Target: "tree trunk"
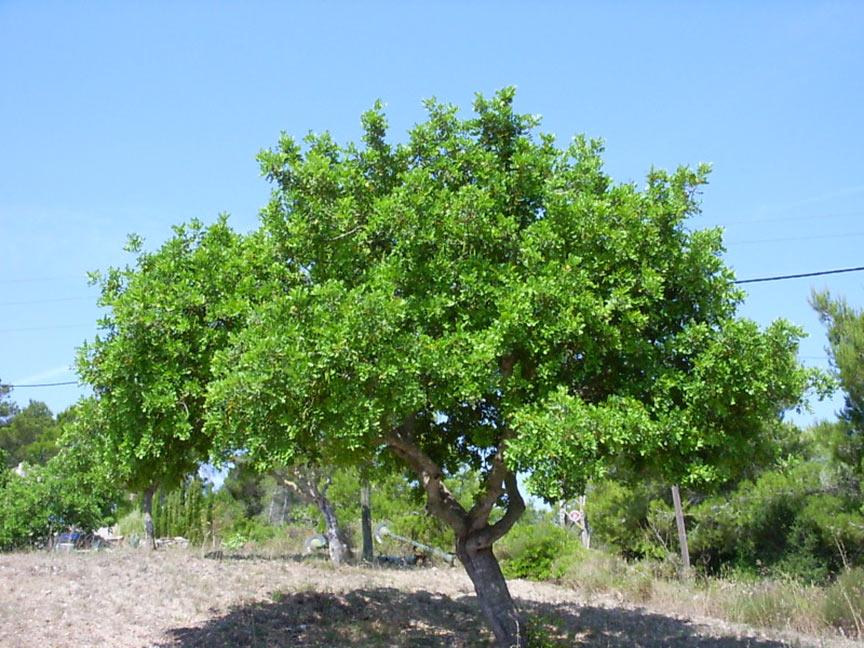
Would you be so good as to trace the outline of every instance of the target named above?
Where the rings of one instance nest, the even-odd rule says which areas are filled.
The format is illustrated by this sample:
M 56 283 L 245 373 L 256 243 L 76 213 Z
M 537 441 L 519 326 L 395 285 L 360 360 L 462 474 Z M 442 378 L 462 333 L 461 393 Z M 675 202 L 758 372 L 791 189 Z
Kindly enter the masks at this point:
M 580 538 L 584 547 L 590 549 L 591 534 L 592 530 L 587 516 L 586 503 L 587 496 L 583 494 L 578 498 L 580 509 L 582 513 L 580 533 Z
M 466 510 L 447 488 L 441 468 L 415 441 L 414 428 L 416 422 L 412 416 L 385 438 L 390 449 L 414 470 L 427 495 L 427 511 L 452 528 L 456 536 L 456 552 L 474 586 L 481 608 L 500 648 L 524 648 L 527 644 L 525 632 L 492 548 L 493 544 L 510 530 L 525 511 L 524 500 L 519 492 L 517 476 L 505 463 L 506 431 L 502 436 L 497 451 L 488 459 L 489 469 L 484 476 L 484 486 L 476 497 L 470 510 Z M 496 505 L 506 495 L 506 508 L 503 516 L 493 524 L 489 524 L 490 515 Z
M 314 503 L 325 519 L 326 529 L 325 535 L 327 539 L 330 558 L 334 565 L 339 565 L 352 558 L 352 552 L 343 531 L 339 525 L 335 510 L 327 497 L 327 493 L 331 480 L 332 475 L 325 474 L 318 466 L 293 466 L 288 471 L 293 472 L 294 480 L 289 479 L 283 472 L 280 477 L 282 482 L 293 489 L 305 501 Z
M 154 523 L 153 524 L 152 509 L 153 497 L 157 487 L 154 484 L 144 491 L 142 505 L 145 532 L 144 545 L 147 550 L 156 550 Z
M 329 500 L 324 495 L 319 495 L 316 499 L 316 503 L 325 519 L 327 529 L 325 534 L 328 541 L 328 550 L 332 563 L 337 566 L 342 564 L 351 558 L 351 551 L 340 527 L 334 510 Z
M 524 629 L 497 560 L 491 547 L 476 549 L 472 548 L 471 537 L 457 539 L 456 552 L 474 586 L 480 606 L 495 636 L 497 645 L 502 648 L 521 648 L 527 645 Z
M 362 549 L 363 561 L 372 562 L 373 558 L 372 528 L 371 523 L 371 488 L 368 480 L 364 479 L 361 485 L 360 497 L 361 505 L 361 516 L 362 538 L 363 545 Z
M 682 564 L 682 573 L 685 577 L 689 575 L 690 565 L 689 551 L 685 523 L 678 485 L 676 484 L 671 487 L 677 527 Z

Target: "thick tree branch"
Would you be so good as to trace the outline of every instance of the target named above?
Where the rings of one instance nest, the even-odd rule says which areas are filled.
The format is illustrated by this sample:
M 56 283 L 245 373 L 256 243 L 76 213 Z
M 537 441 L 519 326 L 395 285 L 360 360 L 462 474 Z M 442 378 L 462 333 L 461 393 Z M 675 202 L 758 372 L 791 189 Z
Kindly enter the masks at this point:
M 505 482 L 508 498 L 508 506 L 504 516 L 497 522 L 489 528 L 489 545 L 490 545 L 505 535 L 521 517 L 525 510 L 525 504 L 518 487 L 517 478 L 515 473 L 509 471 L 505 477 Z
M 439 466 L 411 439 L 410 430 L 413 421 L 409 421 L 406 425 L 401 426 L 385 437 L 385 444 L 417 474 L 426 492 L 429 510 L 440 519 L 446 523 L 460 536 L 468 530 L 468 515 L 443 482 L 443 474 Z
M 509 471 L 503 459 L 504 440 L 502 441 L 491 461 L 492 466 L 485 481 L 485 490 L 468 513 L 470 525 L 470 530 L 475 531 L 482 529 L 487 523 L 493 507 L 504 491 L 504 481 Z

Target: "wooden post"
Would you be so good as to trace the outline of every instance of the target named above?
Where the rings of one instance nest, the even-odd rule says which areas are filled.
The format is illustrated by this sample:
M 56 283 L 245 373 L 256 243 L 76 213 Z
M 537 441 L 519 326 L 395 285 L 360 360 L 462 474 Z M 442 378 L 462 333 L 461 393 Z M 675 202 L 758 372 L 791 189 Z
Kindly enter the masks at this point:
M 690 567 L 690 562 L 685 523 L 678 485 L 672 485 L 672 495 L 675 512 L 678 536 L 683 567 L 685 575 L 689 573 Z
M 372 562 L 373 558 L 372 530 L 371 523 L 371 488 L 367 479 L 364 479 L 361 484 L 360 496 L 361 504 L 361 516 L 362 538 L 363 545 L 362 550 L 363 561 Z

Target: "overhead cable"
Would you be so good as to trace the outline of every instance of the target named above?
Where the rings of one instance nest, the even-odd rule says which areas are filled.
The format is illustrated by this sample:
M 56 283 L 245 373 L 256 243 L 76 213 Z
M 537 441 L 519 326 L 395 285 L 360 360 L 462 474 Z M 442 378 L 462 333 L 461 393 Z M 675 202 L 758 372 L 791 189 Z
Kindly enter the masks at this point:
M 864 271 L 864 266 L 823 271 L 785 275 L 773 276 L 740 280 L 733 281 L 736 284 L 744 284 L 762 282 L 768 282 L 809 277 L 836 274 Z
M 49 387 L 69 385 L 73 385 L 78 384 L 78 381 L 67 381 L 63 382 L 47 383 L 25 384 L 19 384 L 3 385 L 3 386 L 15 388 L 24 388 L 45 387 Z

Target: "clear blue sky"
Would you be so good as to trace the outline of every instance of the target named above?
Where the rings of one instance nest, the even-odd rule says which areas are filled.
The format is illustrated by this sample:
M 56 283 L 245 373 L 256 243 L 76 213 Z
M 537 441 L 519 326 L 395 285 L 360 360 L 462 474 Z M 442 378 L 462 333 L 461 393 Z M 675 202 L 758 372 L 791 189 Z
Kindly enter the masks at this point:
M 195 217 L 210 221 L 224 210 L 241 232 L 253 228 L 270 191 L 253 158 L 259 149 L 275 144 L 281 129 L 296 135 L 329 129 L 342 142 L 359 136 L 359 114 L 378 98 L 385 100 L 395 138 L 423 117 L 421 99 L 433 96 L 468 108 L 474 94 L 516 84 L 518 110 L 544 115 L 544 129 L 565 141 L 578 132 L 606 139 L 608 171 L 618 180 L 641 182 L 648 168 L 712 162 L 715 170 L 695 226 L 725 226 L 728 262 L 742 278 L 864 265 L 864 2 L 525 2 L 91 3 L 0 2 L 0 380 L 15 384 L 71 380 L 75 348 L 96 333 L 96 290 L 87 286 L 85 272 L 125 262 L 121 248 L 128 232 L 138 232 L 154 247 L 167 237 L 171 225 Z M 811 336 L 802 345 L 802 362 L 826 367 L 824 333 L 806 302 L 812 287 L 828 287 L 857 305 L 864 303 L 864 273 L 751 286 L 742 313 L 764 324 L 782 316 L 804 327 Z M 56 411 L 73 403 L 82 391 L 75 387 L 14 389 L 14 400 L 43 399 Z M 832 417 L 837 400 L 816 407 L 820 417 Z

